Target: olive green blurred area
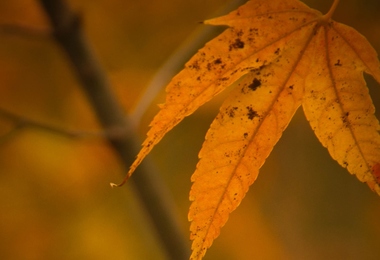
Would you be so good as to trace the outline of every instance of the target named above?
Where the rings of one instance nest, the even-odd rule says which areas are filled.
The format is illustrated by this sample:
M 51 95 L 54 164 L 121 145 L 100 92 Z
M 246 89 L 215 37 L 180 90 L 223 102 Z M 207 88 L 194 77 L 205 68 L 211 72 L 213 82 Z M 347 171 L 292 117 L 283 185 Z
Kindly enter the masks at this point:
M 126 172 L 112 150 L 101 137 L 70 138 L 37 128 L 25 127 L 13 131 L 15 124 L 0 115 L 0 259 L 167 259 L 130 183 L 119 189 L 111 189 L 108 182 L 119 182 Z M 295 116 L 238 209 L 234 212 L 204 259 L 380 259 L 380 198 L 367 187 L 332 160 L 325 149 L 320 145 L 300 110 Z M 74 10 L 82 15 L 86 35 L 111 82 L 113 89 L 127 113 L 137 104 L 145 89 L 160 67 L 181 44 L 193 40 L 188 36 L 204 27 L 199 22 L 211 18 L 228 0 L 168 0 L 164 1 L 146 0 L 71 0 L 70 4 Z M 0 1 L 0 108 L 14 113 L 22 117 L 60 128 L 91 132 L 101 130 L 94 114 L 76 79 L 64 53 L 48 35 L 50 26 L 37 0 Z M 209 126 L 226 94 L 221 95 L 186 119 L 163 139 L 150 154 L 173 198 L 184 235 L 188 236 L 187 210 L 189 206 L 188 195 L 191 185 L 190 178 L 197 162 L 197 155 Z M 335 20 L 350 25 L 367 37 L 376 50 L 380 52 L 380 2 L 376 0 L 347 0 L 341 2 L 334 16 Z M 161 90 L 144 115 L 138 128 L 142 139 L 150 121 L 159 108 L 155 105 L 164 101 L 164 90 Z M 380 87 L 371 77 L 366 77 L 375 106 L 380 107 Z M 307 0 L 307 4 L 326 13 L 333 0 Z

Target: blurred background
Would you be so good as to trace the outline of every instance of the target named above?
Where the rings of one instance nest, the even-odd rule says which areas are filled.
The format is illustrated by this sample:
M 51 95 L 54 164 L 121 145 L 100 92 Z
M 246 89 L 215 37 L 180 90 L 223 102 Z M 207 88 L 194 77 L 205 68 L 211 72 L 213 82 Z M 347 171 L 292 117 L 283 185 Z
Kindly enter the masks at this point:
M 34 128 L 22 128 L 13 132 L 14 124 L 0 114 L 0 259 L 166 259 L 143 209 L 129 184 L 120 189 L 110 189 L 109 182 L 119 182 L 126 172 L 109 146 L 100 138 L 70 138 Z M 320 145 L 300 110 L 293 119 L 240 206 L 232 215 L 220 234 L 204 259 L 380 259 L 380 198 L 367 187 L 332 160 L 325 149 Z M 112 0 L 71 0 L 69 5 L 83 15 L 86 34 L 112 83 L 114 90 L 127 113 L 132 110 L 157 72 L 179 46 L 192 41 L 191 35 L 205 27 L 198 22 L 213 17 L 229 0 L 170 0 L 162 1 L 146 0 L 134 1 Z M 66 129 L 96 131 L 100 129 L 96 119 L 72 72 L 70 65 L 53 40 L 40 32 L 49 31 L 49 25 L 38 1 L 33 0 L 0 1 L 0 109 L 10 111 L 22 117 Z M 185 235 L 188 236 L 187 210 L 189 206 L 188 195 L 191 186 L 190 177 L 195 168 L 198 153 L 207 130 L 226 94 L 222 94 L 186 119 L 163 139 L 150 154 L 175 201 L 178 218 Z M 366 36 L 376 50 L 380 53 L 380 2 L 376 0 L 342 0 L 333 19 L 350 25 Z M 149 107 L 138 126 L 139 135 L 144 138 L 149 122 L 158 110 L 156 104 L 164 102 L 164 93 L 162 89 Z M 371 77 L 366 77 L 375 106 L 380 107 L 380 87 Z M 325 13 L 333 0 L 308 0 L 304 3 Z M 16 31 L 7 26 L 12 24 L 31 29 L 23 32 Z M 169 73 L 175 73 L 180 70 L 179 66 Z

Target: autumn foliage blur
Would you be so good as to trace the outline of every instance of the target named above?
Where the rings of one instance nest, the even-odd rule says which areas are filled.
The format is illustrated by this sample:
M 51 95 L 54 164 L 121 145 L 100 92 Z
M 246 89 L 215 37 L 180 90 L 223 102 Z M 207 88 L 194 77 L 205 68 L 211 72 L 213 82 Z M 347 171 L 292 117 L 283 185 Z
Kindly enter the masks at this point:
M 102 138 L 91 136 L 80 138 L 69 138 L 39 129 L 26 127 L 13 131 L 15 124 L 0 116 L 0 259 L 166 259 L 136 198 L 131 185 L 117 191 L 109 189 L 108 182 L 120 179 L 124 174 L 124 170 Z M 319 259 L 323 258 L 366 259 L 380 258 L 380 215 L 379 198 L 333 161 L 314 136 L 303 115 L 298 112 L 261 171 L 258 179 L 237 211 L 233 213 L 221 236 L 215 242 L 204 259 Z M 202 27 L 198 22 L 211 17 L 227 0 L 161 1 L 81 0 L 68 2 L 83 15 L 86 33 L 109 77 L 126 113 L 131 110 L 154 74 L 173 51 L 196 29 Z M 65 129 L 100 131 L 98 123 L 62 52 L 48 36 L 49 26 L 38 1 L 28 0 L 0 1 L 0 107 L 23 117 Z M 220 106 L 220 98 L 204 107 L 180 124 L 152 151 L 152 155 L 177 204 L 180 221 L 184 230 L 188 230 L 187 216 L 190 180 L 205 133 Z M 377 0 L 351 0 L 342 2 L 334 16 L 334 20 L 350 25 L 366 36 L 376 50 L 380 53 L 380 20 L 377 14 L 380 5 Z M 163 99 L 163 90 L 146 113 L 139 127 L 140 134 L 144 136 L 149 122 Z M 330 7 L 331 1 L 308 0 L 304 2 L 324 13 Z M 375 106 L 380 107 L 380 92 L 371 78 L 367 79 Z M 16 30 L 15 25 L 23 28 L 28 30 Z

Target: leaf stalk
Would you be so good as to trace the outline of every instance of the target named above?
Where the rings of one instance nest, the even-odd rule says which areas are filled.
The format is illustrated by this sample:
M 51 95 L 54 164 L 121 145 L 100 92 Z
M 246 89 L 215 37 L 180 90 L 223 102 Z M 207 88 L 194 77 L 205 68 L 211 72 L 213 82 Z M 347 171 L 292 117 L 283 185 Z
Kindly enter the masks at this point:
M 327 22 L 332 18 L 332 16 L 334 13 L 339 3 L 339 0 L 334 0 L 334 1 L 328 12 L 329 13 L 327 13 L 323 16 L 321 20 Z

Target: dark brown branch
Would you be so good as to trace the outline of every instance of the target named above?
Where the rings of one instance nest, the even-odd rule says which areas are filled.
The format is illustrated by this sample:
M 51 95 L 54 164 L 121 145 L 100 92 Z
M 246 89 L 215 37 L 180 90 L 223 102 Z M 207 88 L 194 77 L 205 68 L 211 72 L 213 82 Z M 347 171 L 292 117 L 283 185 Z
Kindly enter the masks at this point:
M 104 71 L 100 66 L 88 44 L 82 31 L 81 21 L 80 16 L 72 12 L 66 2 L 62 0 L 40 0 L 40 1 L 50 20 L 53 28 L 55 38 L 65 54 L 71 62 L 73 69 L 97 115 L 100 122 L 105 129 L 110 128 L 121 128 L 126 129 L 124 138 L 118 139 L 107 139 L 120 158 L 126 169 L 127 169 L 134 159 L 140 147 L 140 142 L 138 137 L 130 123 L 123 113 L 123 110 L 111 90 L 109 82 L 106 77 Z M 189 253 L 188 239 L 185 239 L 177 223 L 177 219 L 173 213 L 173 203 L 166 194 L 167 190 L 161 182 L 149 161 L 145 160 L 140 166 L 131 180 L 136 188 L 138 195 L 150 216 L 151 221 L 154 225 L 169 258 L 178 260 L 183 259 L 188 259 Z

